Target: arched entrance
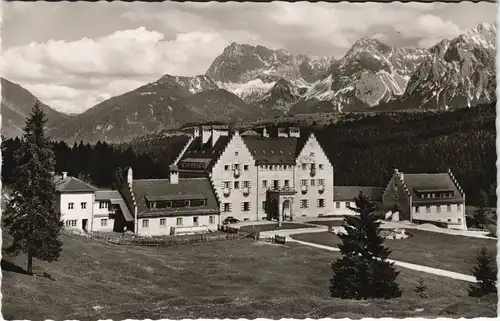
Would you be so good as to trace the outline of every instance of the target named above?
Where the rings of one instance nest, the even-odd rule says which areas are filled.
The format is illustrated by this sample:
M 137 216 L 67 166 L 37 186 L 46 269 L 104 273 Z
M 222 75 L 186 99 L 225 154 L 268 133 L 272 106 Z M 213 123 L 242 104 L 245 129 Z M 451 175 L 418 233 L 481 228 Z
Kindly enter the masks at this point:
M 284 200 L 282 206 L 282 213 L 284 220 L 291 219 L 291 214 L 292 216 L 291 209 L 291 204 L 290 200 Z

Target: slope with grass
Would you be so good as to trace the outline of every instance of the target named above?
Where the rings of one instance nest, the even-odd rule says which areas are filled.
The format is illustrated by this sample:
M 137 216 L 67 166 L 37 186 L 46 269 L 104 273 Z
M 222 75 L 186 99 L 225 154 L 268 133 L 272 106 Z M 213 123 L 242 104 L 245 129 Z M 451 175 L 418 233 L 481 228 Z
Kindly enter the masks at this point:
M 120 247 L 76 236 L 63 235 L 64 249 L 60 261 L 52 264 L 35 261 L 35 272 L 48 271 L 56 280 L 36 278 L 4 269 L 2 284 L 3 299 L 2 312 L 5 319 L 75 319 L 84 320 L 97 319 L 220 318 L 309 318 L 414 317 L 434 317 L 438 316 L 459 317 L 492 317 L 496 315 L 496 298 L 473 299 L 468 297 L 466 282 L 403 270 L 398 278 L 404 292 L 402 298 L 386 301 L 373 300 L 359 301 L 332 299 L 328 292 L 328 281 L 331 276 L 330 264 L 338 254 L 290 243 L 283 247 L 245 239 L 237 241 L 159 248 Z M 419 277 L 423 277 L 428 287 L 428 298 L 422 300 L 413 292 Z M 4 257 L 5 262 L 13 263 L 2 267 L 12 270 L 12 264 L 24 266 L 24 257 L 11 258 Z
M 400 240 L 386 240 L 384 244 L 390 248 L 392 252 L 389 258 L 395 260 L 437 268 L 465 274 L 471 274 L 472 267 L 474 266 L 477 254 L 484 245 L 491 253 L 496 254 L 496 240 L 475 238 L 471 237 L 452 235 L 411 229 L 407 231 L 413 236 L 406 239 Z M 313 233 L 294 235 L 293 238 L 299 240 L 329 246 L 336 247 L 341 243 L 341 239 L 334 233 L 325 232 L 323 233 Z

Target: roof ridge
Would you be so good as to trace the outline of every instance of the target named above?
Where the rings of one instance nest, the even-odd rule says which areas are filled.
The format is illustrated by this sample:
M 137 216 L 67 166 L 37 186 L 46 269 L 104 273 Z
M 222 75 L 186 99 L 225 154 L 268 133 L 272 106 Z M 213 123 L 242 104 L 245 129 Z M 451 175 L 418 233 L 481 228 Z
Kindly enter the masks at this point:
M 91 187 L 97 191 L 98 190 L 97 187 L 93 186 L 93 185 L 83 181 L 83 180 L 80 179 L 72 176 L 67 177 L 71 179 L 69 180 L 74 179 L 90 187 Z

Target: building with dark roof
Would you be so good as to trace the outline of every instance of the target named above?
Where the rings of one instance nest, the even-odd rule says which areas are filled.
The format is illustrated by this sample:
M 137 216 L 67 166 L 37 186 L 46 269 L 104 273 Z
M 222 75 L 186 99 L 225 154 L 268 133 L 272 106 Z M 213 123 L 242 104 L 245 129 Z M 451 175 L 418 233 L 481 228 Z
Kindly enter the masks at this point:
M 221 218 L 234 217 L 240 220 L 260 220 L 270 215 L 274 218 L 289 219 L 296 217 L 316 217 L 321 214 L 333 214 L 333 168 L 314 134 L 302 135 L 298 127 L 278 128 L 274 131 L 263 128 L 248 130 L 241 136 L 238 131 L 231 131 L 226 125 L 194 127 L 192 139 L 176 161 L 181 178 L 205 177 L 210 180 L 220 203 Z M 268 210 L 267 197 L 278 201 L 279 207 Z
M 396 169 L 382 196 L 384 208 L 398 214 L 396 219 L 418 223 L 432 223 L 436 225 L 454 229 L 466 229 L 465 212 L 465 194 L 450 169 L 447 173 L 402 173 Z
M 61 219 L 63 220 L 65 228 L 87 231 L 91 231 L 93 227 L 93 207 L 95 195 L 97 188 L 77 178 L 67 175 L 67 172 L 64 172 L 60 175 L 54 175 L 54 181 L 56 189 L 56 202 L 61 214 Z
M 362 193 L 373 201 L 378 204 L 382 204 L 382 195 L 384 191 L 384 187 L 357 186 L 334 186 L 334 192 L 335 214 L 344 215 L 350 215 L 357 214 L 348 208 L 355 206 L 355 198 L 359 196 L 360 193 Z
M 145 235 L 158 235 L 199 233 L 217 229 L 217 225 L 220 224 L 220 211 L 218 201 L 208 177 L 179 178 L 179 171 L 174 164 L 170 169 L 170 179 L 133 179 L 133 173 L 131 167 L 128 173 L 127 182 L 128 186 L 121 191 L 125 201 L 134 216 L 135 223 L 134 230 L 136 234 Z

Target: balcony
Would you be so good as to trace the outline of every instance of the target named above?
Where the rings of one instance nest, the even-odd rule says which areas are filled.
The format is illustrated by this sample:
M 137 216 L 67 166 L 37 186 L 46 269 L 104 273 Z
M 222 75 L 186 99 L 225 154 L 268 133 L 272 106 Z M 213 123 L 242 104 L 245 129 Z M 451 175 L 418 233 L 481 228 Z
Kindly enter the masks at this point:
M 308 187 L 304 185 L 302 187 L 301 185 L 301 190 L 303 194 L 307 193 Z
M 228 196 L 230 195 L 230 189 L 226 187 L 224 188 L 223 189 L 223 195 L 227 197 Z
M 310 174 L 311 177 L 315 177 L 316 173 L 316 169 L 315 167 L 311 167 Z
M 243 187 L 243 194 L 246 195 L 244 196 L 249 195 L 249 190 L 250 192 L 249 187 Z
M 238 168 L 234 168 L 233 173 L 235 178 L 238 178 L 241 174 L 241 170 Z
M 321 195 L 324 191 L 324 185 L 318 185 L 318 191 Z

